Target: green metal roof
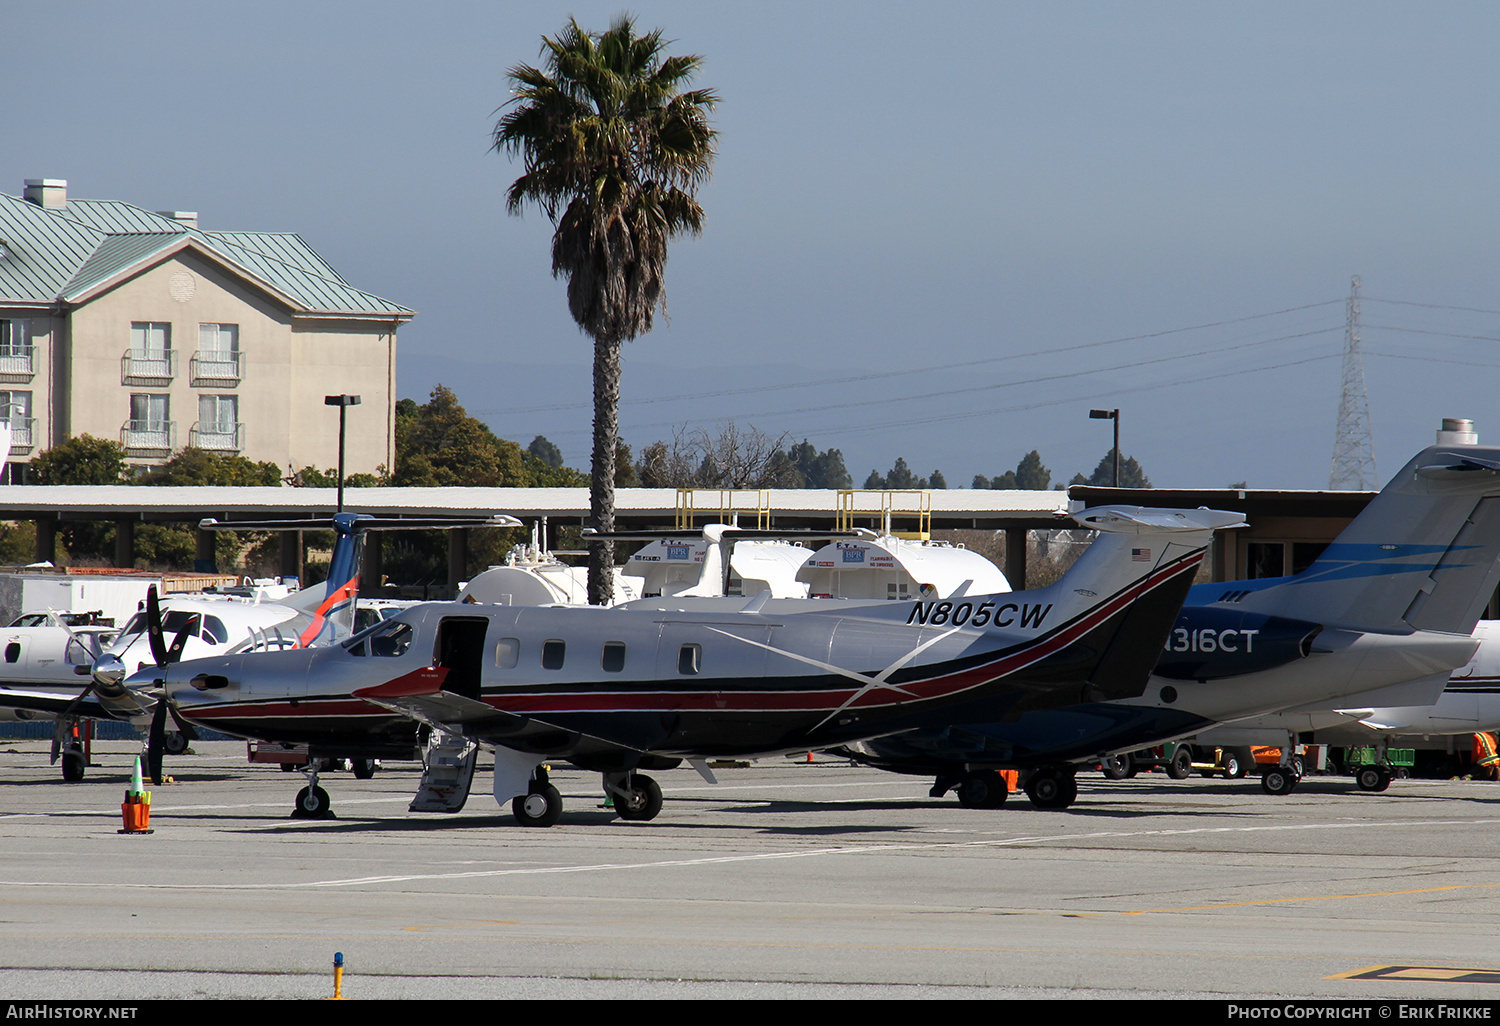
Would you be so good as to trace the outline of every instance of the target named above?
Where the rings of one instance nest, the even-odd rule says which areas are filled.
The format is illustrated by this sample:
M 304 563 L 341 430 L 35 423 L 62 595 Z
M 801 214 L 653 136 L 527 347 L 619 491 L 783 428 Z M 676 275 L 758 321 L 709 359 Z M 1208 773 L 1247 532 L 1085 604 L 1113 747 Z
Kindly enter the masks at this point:
M 0 307 L 51 305 L 59 300 L 73 301 L 135 267 L 149 264 L 192 242 L 270 289 L 304 315 L 409 319 L 415 311 L 354 288 L 296 233 L 206 232 L 120 201 L 70 199 L 64 208 L 48 210 L 17 197 L 0 194 L 0 239 L 7 253 L 0 261 Z

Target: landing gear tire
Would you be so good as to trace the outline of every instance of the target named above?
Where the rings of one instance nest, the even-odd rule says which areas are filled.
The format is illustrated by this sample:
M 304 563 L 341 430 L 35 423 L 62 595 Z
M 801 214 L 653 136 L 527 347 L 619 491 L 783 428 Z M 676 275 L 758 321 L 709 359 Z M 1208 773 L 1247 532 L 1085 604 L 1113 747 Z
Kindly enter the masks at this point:
M 533 783 L 532 789 L 527 795 L 515 797 L 512 801 L 512 811 L 520 825 L 528 827 L 551 827 L 559 821 L 562 813 L 562 800 L 559 792 L 553 785 Z
M 1035 772 L 1025 786 L 1027 794 L 1034 807 L 1046 810 L 1056 810 L 1068 808 L 1077 797 L 1077 781 L 1070 773 L 1053 769 L 1044 769 Z
M 292 816 L 295 818 L 332 818 L 331 801 L 326 791 L 317 785 L 303 788 L 297 795 Z
M 1101 770 L 1106 779 L 1115 780 L 1127 779 L 1135 775 L 1135 768 L 1130 753 L 1120 753 L 1120 754 L 1107 757 L 1101 761 Z
M 186 735 L 178 731 L 173 731 L 164 733 L 163 740 L 163 749 L 168 755 L 183 755 L 189 749 L 189 740 Z
M 960 805 L 965 808 L 974 809 L 996 809 L 1003 806 L 1008 795 L 1008 787 L 1005 779 L 998 771 L 988 770 L 970 772 L 955 790 Z
M 1379 792 L 1384 791 L 1388 788 L 1392 778 L 1390 771 L 1382 767 L 1370 766 L 1360 767 L 1356 775 L 1356 783 L 1362 791 Z
M 620 793 L 615 795 L 615 806 L 617 814 L 624 820 L 648 821 L 655 818 L 661 810 L 663 802 L 660 786 L 650 777 L 636 772 L 626 781 L 622 781 L 618 786 Z
M 1178 780 L 1188 779 L 1192 772 L 1192 754 L 1186 746 L 1178 746 L 1175 750 L 1171 759 L 1167 765 L 1166 772 L 1171 779 Z
M 62 773 L 64 781 L 75 782 L 83 780 L 85 775 L 86 765 L 82 756 L 74 752 L 65 752 L 62 757 Z
M 1300 778 L 1294 773 L 1292 768 L 1277 765 L 1267 768 L 1262 776 L 1262 788 L 1268 795 L 1281 796 L 1289 795 L 1295 788 Z
M 356 779 L 365 780 L 372 779 L 376 771 L 376 760 L 372 759 L 356 759 L 352 761 L 352 772 Z

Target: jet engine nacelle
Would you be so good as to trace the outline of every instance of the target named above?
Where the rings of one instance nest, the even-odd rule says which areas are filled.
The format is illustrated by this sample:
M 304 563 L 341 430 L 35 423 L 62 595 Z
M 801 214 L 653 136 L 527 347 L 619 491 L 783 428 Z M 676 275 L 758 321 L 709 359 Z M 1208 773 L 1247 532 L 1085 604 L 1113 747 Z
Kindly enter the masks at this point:
M 1268 670 L 1305 657 L 1310 653 L 1313 640 L 1322 629 L 1321 625 L 1305 621 L 1237 610 L 1190 607 L 1183 610 L 1168 638 L 1154 672 L 1157 677 L 1179 680 L 1214 680 Z

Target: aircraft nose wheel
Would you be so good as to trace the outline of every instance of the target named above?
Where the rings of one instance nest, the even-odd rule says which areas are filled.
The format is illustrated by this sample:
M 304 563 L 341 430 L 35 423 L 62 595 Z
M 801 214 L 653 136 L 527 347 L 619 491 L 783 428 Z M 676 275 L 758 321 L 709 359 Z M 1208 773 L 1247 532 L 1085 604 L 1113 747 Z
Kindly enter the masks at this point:
M 659 815 L 663 802 L 661 790 L 654 778 L 634 772 L 628 779 L 614 783 L 616 813 L 624 820 L 649 821 Z
M 515 797 L 512 801 L 512 811 L 520 825 L 530 827 L 550 827 L 559 821 L 562 810 L 562 802 L 560 793 L 553 785 L 533 782 L 531 790 L 527 795 Z
M 326 791 L 317 785 L 310 785 L 299 792 L 296 798 L 292 818 L 311 818 L 315 819 L 332 818 L 331 801 Z

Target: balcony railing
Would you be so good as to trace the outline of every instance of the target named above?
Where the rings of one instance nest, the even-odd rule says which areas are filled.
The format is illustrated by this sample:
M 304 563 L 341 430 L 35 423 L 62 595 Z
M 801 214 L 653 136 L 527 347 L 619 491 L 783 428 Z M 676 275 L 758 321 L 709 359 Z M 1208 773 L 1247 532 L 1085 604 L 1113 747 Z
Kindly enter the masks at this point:
M 19 417 L 12 417 L 9 422 L 11 429 L 10 453 L 15 454 L 22 454 L 30 451 L 34 445 L 34 436 L 35 418 Z
M 162 384 L 169 383 L 176 377 L 177 361 L 177 353 L 173 350 L 160 351 L 131 349 L 126 352 L 121 361 L 121 384 Z
M 230 426 L 211 425 L 204 427 L 200 421 L 194 425 L 190 432 L 190 445 L 206 450 L 225 452 L 239 452 L 243 450 L 245 426 L 241 422 Z
M 235 352 L 200 351 L 190 358 L 190 377 L 192 385 L 225 383 L 237 384 L 243 376 L 242 354 Z
M 128 421 L 121 430 L 122 443 L 129 455 L 145 456 L 154 455 L 169 455 L 176 447 L 176 425 L 174 421 L 159 422 L 155 421 Z
M 0 381 L 30 380 L 34 375 L 34 348 L 29 346 L 0 346 Z

